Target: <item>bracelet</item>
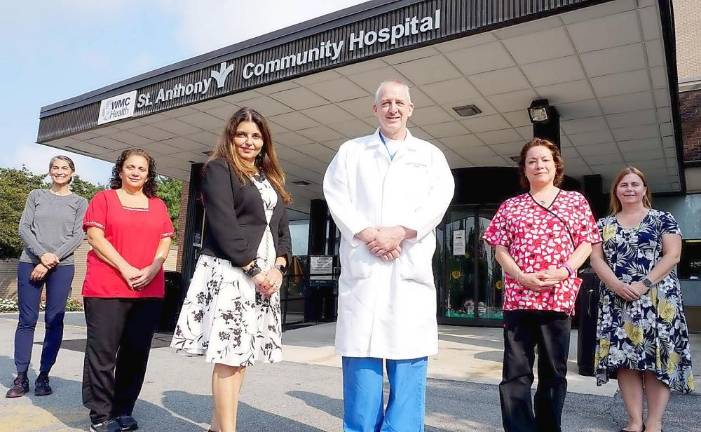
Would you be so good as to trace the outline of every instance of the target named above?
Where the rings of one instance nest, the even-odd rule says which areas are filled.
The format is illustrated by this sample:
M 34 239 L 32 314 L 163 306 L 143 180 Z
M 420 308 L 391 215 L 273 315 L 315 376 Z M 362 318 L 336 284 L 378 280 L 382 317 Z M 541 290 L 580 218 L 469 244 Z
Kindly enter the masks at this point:
M 562 266 L 561 268 L 563 268 L 567 271 L 568 275 L 568 278 L 570 278 L 574 276 L 576 276 L 576 272 L 569 264 L 565 262 Z
M 262 272 L 262 269 L 258 266 L 257 262 L 254 261 L 254 262 L 248 269 L 242 268 L 243 273 L 250 278 L 254 278 L 254 277 Z

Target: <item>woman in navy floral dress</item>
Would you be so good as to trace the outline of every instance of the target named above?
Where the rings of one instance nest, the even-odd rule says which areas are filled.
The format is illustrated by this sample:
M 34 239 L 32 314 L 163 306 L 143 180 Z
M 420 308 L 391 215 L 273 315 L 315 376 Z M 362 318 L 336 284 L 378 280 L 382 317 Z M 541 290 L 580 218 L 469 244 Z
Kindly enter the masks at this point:
M 657 432 L 662 429 L 662 418 L 672 389 L 687 393 L 694 388 L 687 323 L 684 317 L 680 286 L 675 269 L 681 250 L 681 232 L 672 214 L 651 208 L 650 194 L 643 173 L 632 167 L 627 167 L 619 173 L 612 184 L 611 195 L 612 214 L 598 221 L 604 243 L 595 245 L 591 257 L 591 264 L 601 280 L 597 335 L 598 343 L 595 359 L 597 384 L 601 385 L 611 378 L 617 378 L 629 419 L 623 431 L 638 431 Z M 648 415 L 643 423 L 643 396 L 648 401 Z

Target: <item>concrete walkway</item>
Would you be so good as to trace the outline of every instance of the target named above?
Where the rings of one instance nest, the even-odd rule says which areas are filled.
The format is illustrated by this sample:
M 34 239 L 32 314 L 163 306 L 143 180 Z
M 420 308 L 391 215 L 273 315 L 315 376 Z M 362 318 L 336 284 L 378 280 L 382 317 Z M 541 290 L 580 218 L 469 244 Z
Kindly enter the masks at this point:
M 334 324 L 323 324 L 284 332 L 285 362 L 273 365 L 259 365 L 249 368 L 242 393 L 239 420 L 239 432 L 257 431 L 340 431 L 342 412 L 340 361 L 333 353 Z M 440 326 L 440 353 L 430 360 L 427 400 L 426 431 L 499 431 L 501 422 L 497 386 L 501 371 L 502 342 L 500 329 Z M 180 356 L 167 347 L 171 336 L 158 334 L 155 339 L 144 388 L 134 413 L 143 431 L 206 431 L 210 417 L 211 401 L 209 386 L 211 367 L 199 358 Z M 46 397 L 29 396 L 17 399 L 0 398 L 0 432 L 79 431 L 88 429 L 87 410 L 81 406 L 81 382 L 85 329 L 81 312 L 67 315 L 64 343 L 52 373 L 52 385 L 56 394 Z M 592 378 L 576 375 L 576 362 L 570 361 L 569 390 L 564 416 L 564 431 L 616 431 L 622 427 L 625 417 L 622 402 L 617 395 L 615 382 L 597 388 Z M 665 427 L 666 432 L 701 431 L 696 417 L 701 401 L 699 395 L 674 395 L 667 413 Z M 12 351 L 16 314 L 0 314 L 0 391 L 4 393 L 12 381 L 14 370 Z M 33 359 L 39 359 L 44 326 L 38 324 Z M 694 358 L 700 359 L 701 336 L 693 334 Z M 576 347 L 576 332 L 572 332 L 572 346 Z M 570 358 L 577 358 L 573 349 Z

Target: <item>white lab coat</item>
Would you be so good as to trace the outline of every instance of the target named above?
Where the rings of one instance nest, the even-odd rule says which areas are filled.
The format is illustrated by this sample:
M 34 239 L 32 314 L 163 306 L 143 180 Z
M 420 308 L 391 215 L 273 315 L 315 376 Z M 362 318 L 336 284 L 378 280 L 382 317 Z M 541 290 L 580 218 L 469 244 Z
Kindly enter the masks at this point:
M 326 171 L 323 188 L 330 212 L 341 233 L 340 253 L 341 271 L 339 282 L 338 315 L 336 334 L 336 352 L 343 356 L 394 359 L 409 359 L 437 354 L 438 348 L 436 294 L 432 269 L 432 258 L 436 247 L 435 228 L 441 220 L 453 196 L 454 180 L 443 153 L 435 146 L 408 133 L 392 160 L 377 131 L 372 135 L 348 141 L 342 145 Z M 396 226 L 397 224 L 417 231 L 417 238 L 403 241 L 400 258 L 390 262 L 385 262 L 371 254 L 365 244 L 353 237 L 367 227 Z

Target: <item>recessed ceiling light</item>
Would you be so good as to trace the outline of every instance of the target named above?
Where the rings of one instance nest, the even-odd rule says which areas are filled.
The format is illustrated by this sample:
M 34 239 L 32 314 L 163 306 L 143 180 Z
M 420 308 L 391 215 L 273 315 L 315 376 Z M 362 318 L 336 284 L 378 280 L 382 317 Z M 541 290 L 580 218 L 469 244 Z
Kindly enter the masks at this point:
M 476 115 L 482 113 L 482 112 L 476 105 L 472 104 L 470 105 L 461 106 L 457 107 L 453 107 L 453 110 L 459 115 L 463 117 L 467 117 Z

